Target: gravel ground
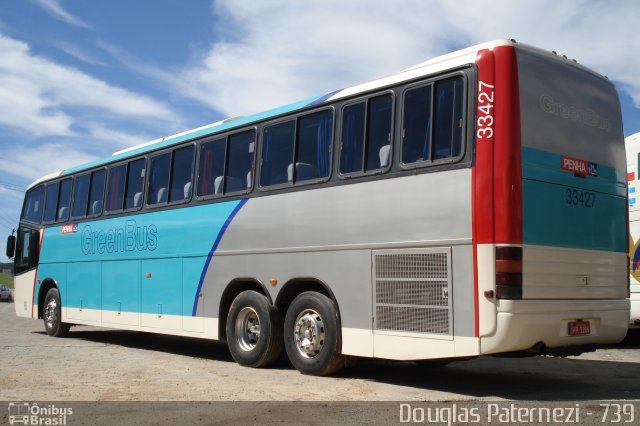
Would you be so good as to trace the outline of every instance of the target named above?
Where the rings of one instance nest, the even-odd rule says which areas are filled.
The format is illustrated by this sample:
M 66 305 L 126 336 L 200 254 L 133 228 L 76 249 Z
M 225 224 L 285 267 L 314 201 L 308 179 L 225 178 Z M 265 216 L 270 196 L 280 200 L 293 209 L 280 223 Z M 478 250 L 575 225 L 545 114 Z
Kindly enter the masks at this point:
M 386 401 L 429 402 L 544 401 L 640 400 L 640 330 L 636 330 L 621 344 L 576 357 L 560 358 L 484 358 L 455 362 L 443 367 L 423 366 L 412 363 L 362 360 L 333 377 L 311 377 L 300 374 L 285 361 L 270 369 L 250 369 L 235 365 L 224 343 L 142 333 L 75 326 L 67 338 L 52 338 L 44 334 L 43 322 L 15 317 L 13 304 L 0 303 L 0 400 L 9 401 Z

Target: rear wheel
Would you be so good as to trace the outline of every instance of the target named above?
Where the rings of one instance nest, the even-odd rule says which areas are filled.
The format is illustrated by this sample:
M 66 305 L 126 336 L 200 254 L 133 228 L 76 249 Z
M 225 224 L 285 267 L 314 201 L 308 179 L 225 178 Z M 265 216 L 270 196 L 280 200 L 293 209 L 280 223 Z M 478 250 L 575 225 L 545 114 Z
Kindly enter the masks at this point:
M 313 292 L 305 292 L 296 297 L 289 307 L 285 318 L 284 331 L 285 348 L 289 359 L 296 369 L 305 374 L 316 375 L 328 375 L 338 370 L 344 366 L 345 359 L 341 354 L 341 336 L 339 328 L 339 318 L 335 303 L 327 297 L 319 293 Z
M 269 301 L 265 296 L 255 291 L 244 291 L 235 298 L 228 313 L 226 327 L 227 343 L 232 356 L 238 364 L 251 367 L 266 367 L 274 363 L 281 354 L 283 345 L 282 338 L 282 317 L 280 313 Z
M 61 318 L 61 304 L 58 288 L 52 288 L 46 294 L 44 303 L 43 316 L 46 333 L 50 336 L 57 337 L 62 337 L 69 333 L 70 324 L 62 323 Z

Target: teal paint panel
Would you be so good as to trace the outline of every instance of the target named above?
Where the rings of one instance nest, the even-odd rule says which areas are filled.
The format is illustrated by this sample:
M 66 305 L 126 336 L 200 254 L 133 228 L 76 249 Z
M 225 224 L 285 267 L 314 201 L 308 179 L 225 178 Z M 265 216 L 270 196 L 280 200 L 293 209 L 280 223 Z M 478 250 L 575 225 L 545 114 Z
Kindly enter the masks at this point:
M 230 201 L 212 204 L 199 205 L 122 217 L 110 218 L 76 224 L 66 229 L 75 227 L 76 231 L 62 233 L 62 226 L 47 228 L 43 242 L 40 257 L 40 264 L 63 262 L 73 263 L 78 262 L 137 259 L 149 259 L 165 257 L 196 257 L 207 256 L 214 242 L 226 221 L 241 201 Z
M 125 261 L 112 261 L 104 262 L 102 266 L 102 309 L 107 310 L 121 312 L 140 312 L 141 306 L 141 293 L 140 284 L 141 280 L 140 261 L 136 260 L 129 260 Z
M 598 176 L 577 177 L 572 173 L 562 169 L 562 156 L 557 154 L 534 149 L 527 147 L 522 147 L 523 179 L 535 180 L 545 182 L 553 182 L 558 184 L 587 190 L 613 194 L 620 196 L 625 197 L 627 192 L 626 174 L 626 170 L 619 170 L 603 165 L 598 165 Z
M 100 309 L 101 305 L 100 295 L 101 277 L 101 266 L 99 262 L 84 262 L 68 267 L 67 273 L 66 306 L 87 309 Z
M 183 273 L 182 280 L 182 309 L 183 315 L 189 315 L 192 313 L 194 302 L 198 290 L 200 277 L 202 273 L 202 269 L 207 257 L 201 257 L 199 258 L 187 258 L 183 259 L 183 264 L 182 269 Z M 204 307 L 204 297 L 198 297 L 199 302 L 199 306 Z M 200 291 L 204 293 L 204 288 Z
M 143 260 L 141 263 L 142 278 L 141 289 L 141 312 L 146 313 L 162 315 L 191 315 L 190 311 L 183 314 L 182 310 L 182 259 L 170 258 Z
M 41 281 L 40 283 L 36 282 L 34 302 L 37 306 L 39 302 L 38 297 L 41 285 L 47 279 L 52 279 L 57 283 L 61 299 L 61 303 L 65 306 L 67 294 L 67 285 L 66 287 L 67 279 L 67 264 L 40 264 L 37 271 L 37 278 Z M 44 298 L 47 295 L 43 295 Z
M 627 252 L 626 215 L 626 197 L 588 190 L 595 198 L 592 203 L 584 201 L 575 205 L 571 202 L 573 193 L 568 195 L 567 191 L 587 192 L 564 185 L 523 179 L 523 238 L 525 244 L 541 245 L 621 252 Z M 583 204 L 594 204 L 591 208 Z

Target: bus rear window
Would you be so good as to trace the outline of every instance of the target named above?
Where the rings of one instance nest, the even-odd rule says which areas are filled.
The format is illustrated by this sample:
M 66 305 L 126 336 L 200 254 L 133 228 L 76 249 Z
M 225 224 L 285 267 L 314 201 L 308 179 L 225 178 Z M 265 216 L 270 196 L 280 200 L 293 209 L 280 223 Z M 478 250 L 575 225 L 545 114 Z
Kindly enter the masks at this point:
M 23 209 L 22 215 L 22 219 L 33 222 L 40 223 L 42 219 L 43 210 L 44 204 L 44 186 L 41 185 L 35 188 L 28 192 Z

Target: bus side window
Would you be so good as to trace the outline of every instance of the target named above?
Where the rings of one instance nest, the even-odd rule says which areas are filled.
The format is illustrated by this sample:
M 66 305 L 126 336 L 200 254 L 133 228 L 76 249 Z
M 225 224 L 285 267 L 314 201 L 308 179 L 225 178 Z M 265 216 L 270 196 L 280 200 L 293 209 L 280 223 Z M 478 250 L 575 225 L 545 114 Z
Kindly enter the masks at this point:
M 147 200 L 147 204 L 166 204 L 168 201 L 168 193 L 167 193 L 169 182 L 171 159 L 171 152 L 168 152 L 151 158 L 151 163 L 149 181 L 149 186 Z
M 340 173 L 347 174 L 362 170 L 364 147 L 364 135 L 366 102 L 350 105 L 344 108 L 342 116 L 342 142 L 340 160 Z
M 369 104 L 368 113 L 367 145 L 366 168 L 364 171 L 368 171 L 382 168 L 380 161 L 380 150 L 384 147 L 390 145 L 391 141 L 392 103 L 391 95 L 383 95 L 371 99 Z
M 457 77 L 450 79 L 440 81 L 435 84 L 434 97 L 434 139 L 432 157 L 433 160 L 459 156 L 461 152 L 462 116 L 462 101 L 463 87 L 462 78 Z
M 120 165 L 109 167 L 109 175 L 107 188 L 106 211 L 111 212 L 121 211 L 123 207 L 124 195 L 124 191 L 126 180 L 126 164 L 122 164 Z
M 73 206 L 71 216 L 73 218 L 77 218 L 86 217 L 87 213 L 87 209 L 89 193 L 90 178 L 90 174 L 83 174 L 85 175 L 75 176 L 75 184 L 73 194 Z
M 72 181 L 71 177 L 60 182 L 59 198 L 57 214 L 56 221 L 65 221 L 69 219 L 69 214 L 71 199 Z
M 360 172 L 364 173 L 381 169 L 389 165 L 388 156 L 390 151 L 393 108 L 392 95 L 384 94 L 356 104 L 350 105 L 344 108 L 342 118 L 342 140 L 340 160 L 340 174 L 347 174 Z
M 26 197 L 21 217 L 26 220 L 37 223 L 41 223 L 43 212 L 44 197 L 45 187 L 41 185 L 29 191 Z
M 228 162 L 225 173 L 224 193 L 238 192 L 243 191 L 245 192 L 252 187 L 253 170 L 255 151 L 255 140 L 256 134 L 255 130 L 250 130 L 239 133 L 230 135 L 228 141 Z
M 430 160 L 431 120 L 431 111 L 432 85 L 428 85 L 412 89 L 407 91 L 404 96 L 403 115 L 403 131 L 402 152 L 401 161 L 405 164 Z
M 175 202 L 191 199 L 193 173 L 195 157 L 195 147 L 191 145 L 186 147 L 177 149 L 173 152 L 173 158 L 171 176 L 171 188 L 169 198 L 169 202 Z
M 295 130 L 295 120 L 290 120 L 285 122 L 272 125 L 265 128 L 264 132 L 261 162 L 261 168 L 260 185 L 263 187 L 274 185 L 282 184 L 293 179 L 288 179 L 288 166 L 293 162 Z
M 197 196 L 206 196 L 216 194 L 222 194 L 222 186 L 224 178 L 224 170 L 226 154 L 226 138 L 223 138 L 203 143 L 200 147 L 200 153 L 198 179 L 198 185 Z
M 59 182 L 60 181 L 46 184 L 46 194 L 44 215 L 43 222 L 48 223 L 54 222 L 56 218 L 57 206 L 58 202 L 59 186 Z
M 296 182 L 328 177 L 330 172 L 331 160 L 331 148 L 333 132 L 333 115 L 331 110 L 326 110 L 321 112 L 301 117 L 298 123 L 298 132 L 296 144 L 296 149 L 295 170 L 292 163 L 289 167 L 293 175 L 288 178 Z
M 91 187 L 89 199 L 89 210 L 88 214 L 91 216 L 97 216 L 101 214 L 103 210 L 104 182 L 105 184 L 105 169 L 93 171 L 91 179 Z
M 125 210 L 132 209 L 139 209 L 142 205 L 145 176 L 145 169 L 146 161 L 144 157 L 140 159 L 129 162 L 128 167 L 128 175 L 125 199 Z

